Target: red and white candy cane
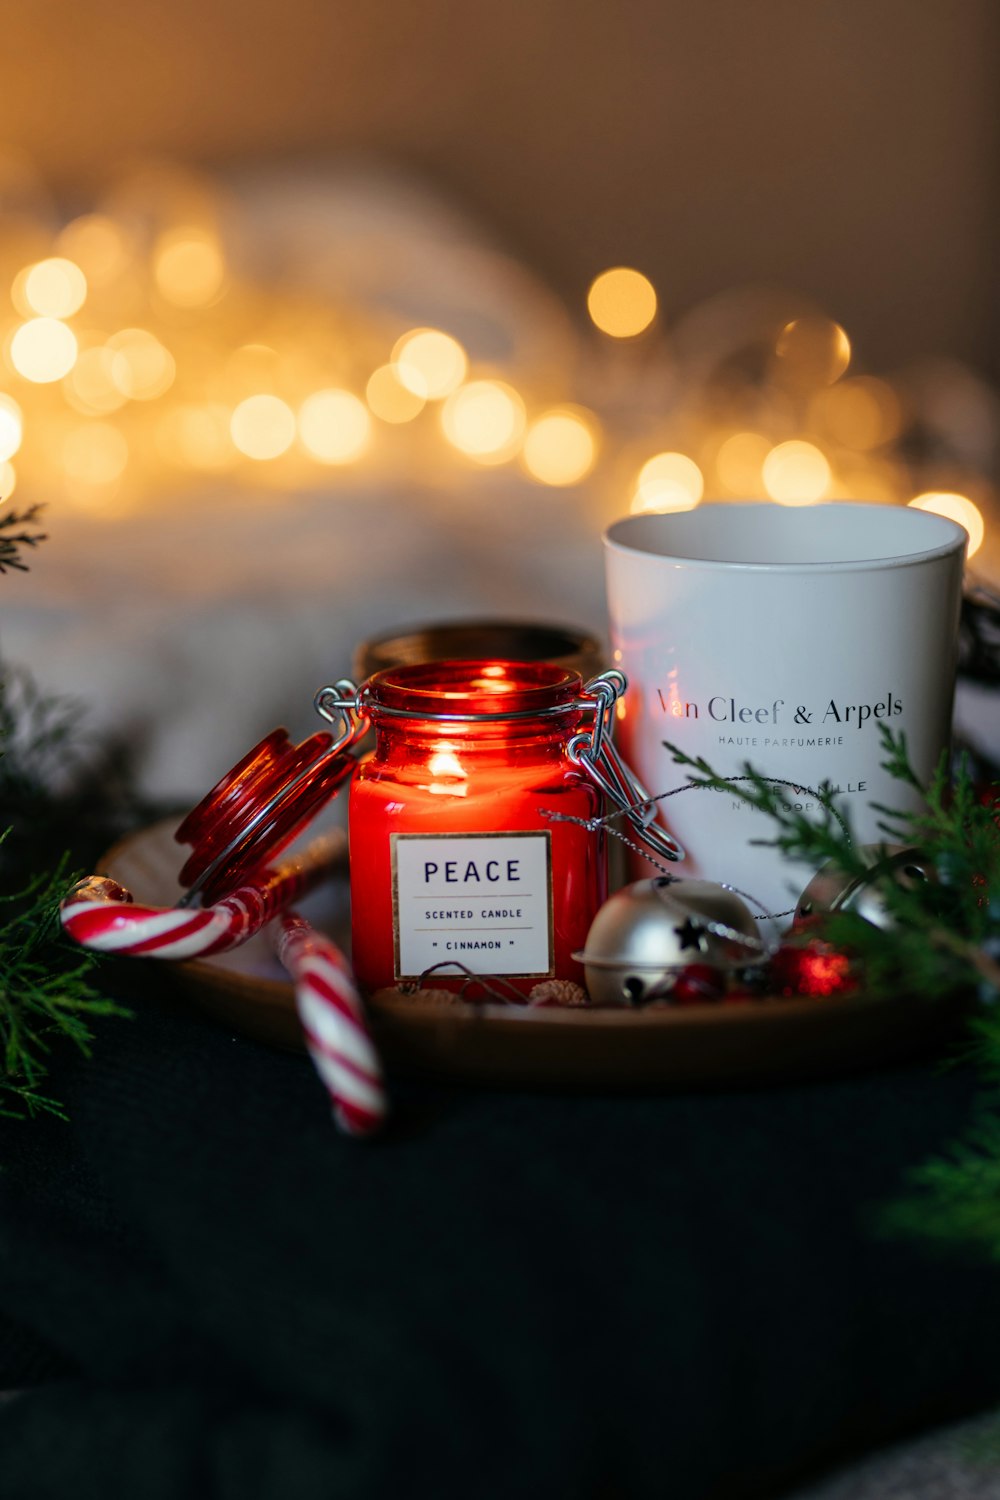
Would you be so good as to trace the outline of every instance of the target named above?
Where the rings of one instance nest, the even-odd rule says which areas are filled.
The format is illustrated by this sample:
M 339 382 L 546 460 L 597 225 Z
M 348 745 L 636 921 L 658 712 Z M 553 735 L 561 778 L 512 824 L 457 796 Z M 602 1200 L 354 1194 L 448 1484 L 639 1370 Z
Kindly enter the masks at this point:
M 278 958 L 293 978 L 297 1008 L 311 1059 L 333 1102 L 335 1119 L 342 1129 L 354 1136 L 368 1136 L 382 1127 L 388 1108 L 380 1061 L 367 1026 L 363 1004 L 346 960 L 338 948 L 295 912 L 287 912 L 278 925 L 275 945 Z
M 66 932 L 81 945 L 104 953 L 179 961 L 218 953 L 245 942 L 330 871 L 331 853 L 343 847 L 343 835 L 315 842 L 304 854 L 246 880 L 237 890 L 204 909 L 158 908 L 135 903 L 129 890 L 107 877 L 91 876 L 75 885 L 61 904 L 61 921 Z M 345 958 L 331 941 L 320 936 L 300 915 L 286 914 L 275 938 L 278 957 L 290 974 L 310 1056 L 332 1099 L 336 1122 L 348 1133 L 361 1137 L 377 1130 L 386 1116 L 386 1098 L 379 1058 L 367 1027 L 363 1006 Z
M 105 876 L 91 876 L 77 883 L 62 901 L 60 913 L 63 929 L 80 945 L 101 952 L 179 961 L 218 953 L 242 944 L 329 872 L 331 844 L 329 840 L 317 843 L 301 858 L 288 860 L 248 877 L 229 894 L 204 908 L 161 908 L 135 903 L 129 890 Z
M 344 1130 L 358 1136 L 369 1134 L 385 1119 L 386 1101 L 380 1064 L 348 964 L 332 942 L 320 936 L 298 915 L 286 914 L 291 903 L 327 875 L 346 842 L 342 832 L 314 842 L 301 856 L 274 863 L 275 858 L 350 777 L 357 763 L 348 751 L 364 732 L 366 721 L 346 711 L 343 694 L 355 687 L 345 680 L 317 694 L 317 708 L 338 730 L 335 738 L 324 730 L 296 746 L 283 728 L 273 731 L 231 769 L 181 824 L 174 837 L 192 850 L 178 877 L 187 890 L 177 907 L 166 909 L 137 904 L 125 888 L 107 877 L 93 876 L 79 882 L 62 902 L 61 921 L 68 934 L 83 946 L 107 953 L 180 961 L 215 954 L 245 942 L 283 912 L 285 916 L 273 939 L 280 959 L 291 976 L 309 1053 L 334 1103 L 335 1118 Z

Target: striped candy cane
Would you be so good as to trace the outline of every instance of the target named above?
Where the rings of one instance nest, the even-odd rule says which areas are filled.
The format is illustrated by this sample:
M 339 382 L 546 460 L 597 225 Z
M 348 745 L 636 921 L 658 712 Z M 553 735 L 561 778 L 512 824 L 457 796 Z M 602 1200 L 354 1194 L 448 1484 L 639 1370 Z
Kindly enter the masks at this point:
M 135 903 L 129 891 L 108 877 L 92 876 L 74 885 L 61 904 L 61 922 L 68 935 L 82 946 L 106 953 L 178 960 L 209 956 L 239 945 L 257 933 L 283 909 L 327 875 L 333 852 L 344 844 L 341 837 L 317 841 L 304 855 L 257 872 L 227 896 L 202 909 L 160 908 Z
M 158 908 L 135 903 L 129 890 L 107 877 L 90 876 L 73 887 L 61 905 L 61 923 L 69 936 L 84 947 L 107 953 L 181 961 L 226 951 L 256 934 L 293 901 L 329 873 L 331 860 L 344 846 L 343 834 L 315 842 L 302 856 L 258 873 L 228 896 L 203 909 Z M 386 1115 L 386 1101 L 380 1063 L 347 962 L 332 942 L 320 936 L 301 916 L 286 914 L 275 936 L 277 955 L 292 978 L 309 1054 L 333 1101 L 336 1122 L 349 1134 L 363 1137 L 377 1129 Z
M 319 934 L 298 913 L 287 912 L 278 924 L 275 947 L 280 961 L 293 978 L 298 1011 L 310 1057 L 333 1102 L 335 1120 L 344 1131 L 359 1138 L 376 1132 L 385 1120 L 387 1103 L 380 1061 L 367 1026 L 363 1005 L 346 959 L 329 939 Z

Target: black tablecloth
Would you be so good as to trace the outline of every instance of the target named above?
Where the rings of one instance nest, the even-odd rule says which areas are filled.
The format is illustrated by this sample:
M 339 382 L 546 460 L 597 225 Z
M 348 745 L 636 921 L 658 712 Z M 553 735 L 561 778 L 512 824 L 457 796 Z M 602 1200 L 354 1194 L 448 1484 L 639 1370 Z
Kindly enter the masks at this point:
M 967 1121 L 975 1082 L 967 1071 L 920 1065 L 802 1086 L 660 1097 L 565 1097 L 396 1083 L 396 1118 L 384 1141 L 360 1146 L 337 1135 L 308 1062 L 235 1037 L 183 1007 L 151 966 L 120 966 L 137 1019 L 103 1023 L 92 1062 L 59 1055 L 55 1074 L 73 1122 L 4 1123 L 0 1204 L 0 1383 L 24 1392 L 0 1405 L 0 1495 L 20 1497 L 282 1500 L 378 1497 L 667 1497 L 678 1500 L 775 1495 L 790 1478 L 868 1445 L 973 1409 L 1000 1396 L 1000 1273 L 879 1236 L 876 1211 L 900 1190 L 907 1168 L 954 1139 Z

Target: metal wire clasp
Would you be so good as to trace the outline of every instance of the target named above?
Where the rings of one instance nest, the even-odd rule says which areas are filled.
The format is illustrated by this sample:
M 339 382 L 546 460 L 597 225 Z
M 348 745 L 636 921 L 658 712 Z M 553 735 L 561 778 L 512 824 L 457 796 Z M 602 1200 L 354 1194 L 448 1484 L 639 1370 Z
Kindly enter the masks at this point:
M 594 721 L 590 732 L 583 731 L 573 736 L 567 747 L 567 754 L 572 763 L 587 774 L 618 809 L 623 812 L 641 839 L 658 856 L 674 862 L 686 858 L 684 847 L 656 822 L 656 805 L 636 775 L 625 763 L 613 742 L 614 722 L 617 704 L 627 690 L 627 677 L 617 669 L 611 669 L 586 682 L 581 703 L 594 706 Z
M 317 713 L 334 727 L 336 737 L 328 753 L 333 756 L 357 742 L 368 731 L 369 721 L 361 706 L 359 686 L 351 679 L 343 678 L 318 690 L 314 697 L 314 707 Z

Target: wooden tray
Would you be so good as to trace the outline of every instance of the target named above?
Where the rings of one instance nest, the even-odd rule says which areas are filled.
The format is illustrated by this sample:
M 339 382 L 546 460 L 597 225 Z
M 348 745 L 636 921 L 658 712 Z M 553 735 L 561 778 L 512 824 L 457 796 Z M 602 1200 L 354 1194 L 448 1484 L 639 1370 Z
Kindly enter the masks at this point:
M 621 1090 L 685 1088 L 798 1079 L 862 1067 L 939 1048 L 955 1035 L 963 1008 L 953 1000 L 930 1005 L 903 996 L 877 999 L 861 994 L 823 999 L 766 1001 L 732 1007 L 709 1005 L 673 1010 L 537 1010 L 460 1003 L 446 1006 L 399 999 L 371 1005 L 376 1037 L 389 1066 L 491 1083 Z M 277 1047 L 302 1048 L 292 989 L 262 935 L 238 949 L 210 958 L 171 966 L 187 998 L 235 1030 Z M 107 853 L 99 868 L 127 887 L 138 900 L 166 906 L 176 902 L 182 853 L 172 836 L 177 823 L 170 819 L 134 833 Z M 350 938 L 346 857 L 336 878 L 300 905 L 311 920 L 346 947 Z

